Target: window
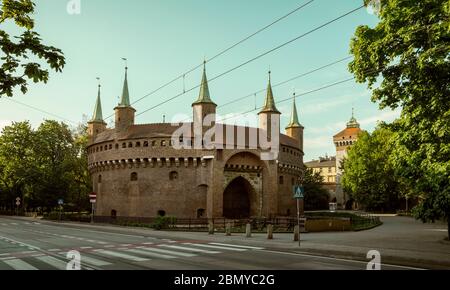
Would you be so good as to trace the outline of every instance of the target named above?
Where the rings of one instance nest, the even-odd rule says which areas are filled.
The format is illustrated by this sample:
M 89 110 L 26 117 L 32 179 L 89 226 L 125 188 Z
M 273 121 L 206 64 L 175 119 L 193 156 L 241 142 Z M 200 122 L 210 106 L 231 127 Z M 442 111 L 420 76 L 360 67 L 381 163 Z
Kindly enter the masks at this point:
M 148 147 L 149 145 L 148 141 L 144 141 L 143 146 L 144 147 Z
M 152 141 L 151 145 L 152 143 L 152 147 L 155 147 L 156 145 L 156 141 Z
M 123 143 L 122 146 L 122 148 L 126 148 L 126 143 Z
M 136 147 L 141 147 L 141 143 L 140 142 L 136 142 L 135 148 Z
M 199 209 L 197 209 L 197 218 L 203 218 L 205 215 L 205 209 L 201 208 Z
M 109 145 L 109 150 L 113 149 L 112 148 L 112 144 Z
M 164 140 L 162 141 L 161 142 L 161 146 L 164 147 L 166 146 L 166 141 Z
M 284 184 L 284 177 L 283 176 L 279 176 L 279 183 L 280 185 Z
M 99 175 L 98 178 L 98 183 L 101 183 L 102 181 L 102 175 Z
M 157 215 L 161 217 L 164 217 L 166 214 L 167 213 L 163 210 L 158 210 Z
M 137 181 L 138 179 L 138 174 L 136 172 L 132 172 L 134 173 L 131 173 L 130 180 L 133 181 Z
M 292 178 L 291 180 L 291 184 L 294 185 L 295 183 L 295 178 Z
M 132 142 L 129 142 L 128 144 L 128 148 L 132 148 L 133 146 Z
M 119 149 L 119 143 L 118 145 L 116 142 L 115 147 L 116 150 Z
M 332 167 L 329 167 L 328 169 L 328 173 L 332 173 Z
M 174 180 L 178 179 L 178 173 L 175 171 L 171 171 L 173 172 L 170 172 L 169 176 L 170 180 Z

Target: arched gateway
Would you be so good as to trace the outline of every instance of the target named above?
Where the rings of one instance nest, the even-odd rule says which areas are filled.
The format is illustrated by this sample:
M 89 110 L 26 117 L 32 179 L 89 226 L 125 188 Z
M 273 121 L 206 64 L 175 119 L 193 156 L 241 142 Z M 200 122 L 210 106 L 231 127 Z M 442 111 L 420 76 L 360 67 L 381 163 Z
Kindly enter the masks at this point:
M 257 155 L 247 152 L 241 152 L 231 157 L 227 162 L 224 170 L 225 182 L 223 197 L 223 215 L 225 218 L 238 219 L 247 218 L 255 216 L 261 216 L 262 208 L 262 186 L 263 164 Z
M 227 186 L 224 192 L 223 199 L 223 214 L 225 218 L 246 218 L 250 217 L 250 200 L 251 196 L 255 196 L 254 190 L 249 182 L 245 178 L 241 177 L 237 177 Z

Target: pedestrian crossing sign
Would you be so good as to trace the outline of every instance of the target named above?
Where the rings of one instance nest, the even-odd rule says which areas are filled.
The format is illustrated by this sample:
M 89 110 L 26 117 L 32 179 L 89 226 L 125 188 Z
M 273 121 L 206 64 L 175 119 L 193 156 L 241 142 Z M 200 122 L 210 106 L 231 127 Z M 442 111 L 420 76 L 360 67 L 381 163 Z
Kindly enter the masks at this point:
M 304 197 L 304 187 L 299 185 L 296 185 L 293 187 L 294 199 L 303 199 Z

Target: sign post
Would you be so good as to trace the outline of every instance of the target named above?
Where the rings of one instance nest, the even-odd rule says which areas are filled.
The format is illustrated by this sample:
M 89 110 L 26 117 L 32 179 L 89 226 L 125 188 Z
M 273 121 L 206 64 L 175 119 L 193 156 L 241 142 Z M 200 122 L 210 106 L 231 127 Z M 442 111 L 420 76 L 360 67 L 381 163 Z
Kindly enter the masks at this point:
M 303 200 L 304 198 L 304 189 L 303 185 L 296 185 L 293 187 L 294 199 L 298 200 L 297 201 L 297 220 L 299 235 L 298 239 L 299 245 L 300 248 L 301 239 L 300 238 L 300 200 Z
M 16 216 L 17 216 L 19 215 L 18 210 L 19 212 L 19 207 L 21 203 L 21 199 L 22 198 L 18 197 L 16 199 L 16 207 L 17 205 L 16 210 Z
M 62 199 L 58 199 L 59 211 L 59 221 L 61 222 L 62 211 L 62 207 L 64 203 L 64 200 Z
M 91 223 L 94 223 L 94 205 L 96 202 L 96 197 L 97 197 L 96 193 L 92 193 L 88 196 L 90 197 L 91 209 Z

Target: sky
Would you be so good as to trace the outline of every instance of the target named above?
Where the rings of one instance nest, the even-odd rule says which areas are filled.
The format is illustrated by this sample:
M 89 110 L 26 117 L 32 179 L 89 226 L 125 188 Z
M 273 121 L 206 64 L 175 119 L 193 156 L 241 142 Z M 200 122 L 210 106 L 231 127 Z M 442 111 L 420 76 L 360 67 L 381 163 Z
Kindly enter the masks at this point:
M 124 79 L 124 58 L 128 59 L 128 74 L 131 102 L 141 98 L 157 88 L 253 33 L 308 1 L 282 0 L 131 0 L 36 0 L 35 28 L 46 44 L 60 48 L 64 52 L 67 63 L 62 73 L 51 72 L 48 84 L 31 84 L 26 95 L 16 92 L 12 99 L 55 115 L 50 115 L 4 98 L 0 99 L 0 128 L 18 121 L 29 120 L 35 128 L 45 119 L 63 120 L 76 124 L 92 116 L 97 94 L 97 77 L 101 77 L 103 114 L 105 118 L 111 115 L 121 93 Z M 273 85 L 350 55 L 349 43 L 358 25 L 376 26 L 378 18 L 365 8 L 356 12 L 233 71 L 209 83 L 211 98 L 219 107 L 217 113 L 231 123 L 255 125 L 257 111 L 244 115 L 238 115 L 263 105 L 265 92 L 221 108 L 220 105 L 266 88 L 270 69 Z M 354 107 L 356 117 L 364 130 L 372 131 L 379 121 L 391 121 L 399 115 L 399 111 L 379 110 L 378 105 L 370 101 L 371 91 L 364 85 L 352 81 L 304 95 L 304 93 L 351 77 L 347 61 L 273 88 L 275 101 L 287 99 L 296 91 L 300 122 L 305 128 L 305 161 L 335 154 L 332 136 L 345 128 Z M 208 63 L 206 69 L 210 79 L 250 59 L 362 5 L 363 0 L 315 0 L 300 10 Z M 136 123 L 162 123 L 164 114 L 167 121 L 187 119 L 192 115 L 191 103 L 198 97 L 198 88 L 136 117 Z M 201 83 L 201 69 L 197 69 L 180 80 L 133 105 L 138 114 Z M 281 120 L 282 129 L 286 126 L 290 117 L 292 101 L 276 104 L 282 113 Z M 14 35 L 20 33 L 11 22 L 1 28 Z M 81 4 L 71 11 L 67 9 L 68 2 Z

